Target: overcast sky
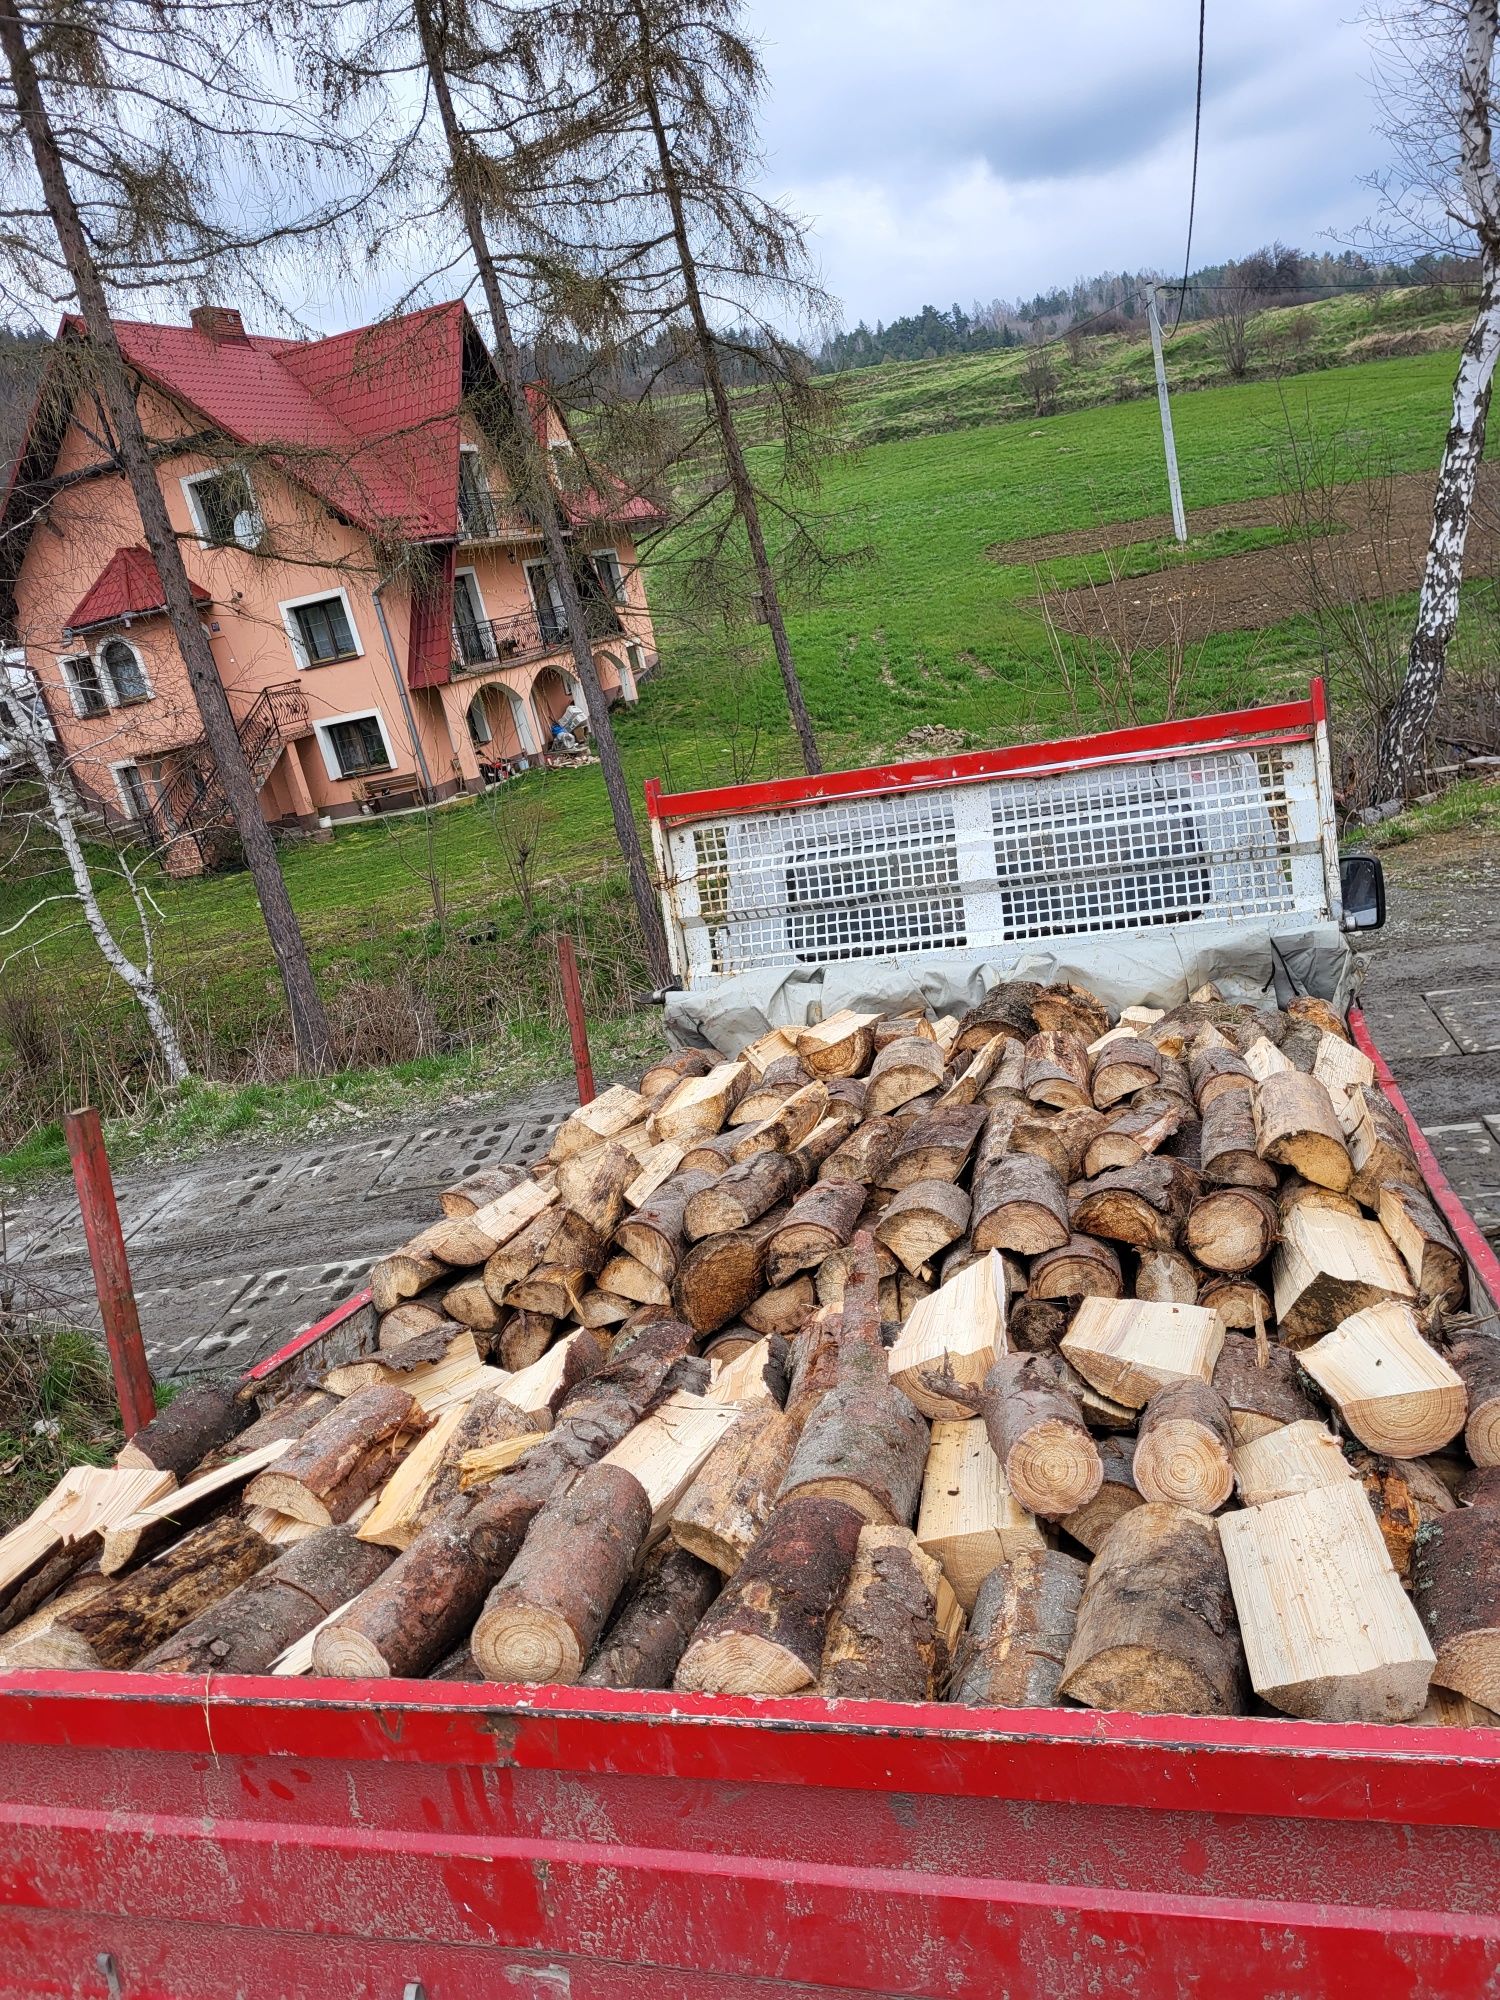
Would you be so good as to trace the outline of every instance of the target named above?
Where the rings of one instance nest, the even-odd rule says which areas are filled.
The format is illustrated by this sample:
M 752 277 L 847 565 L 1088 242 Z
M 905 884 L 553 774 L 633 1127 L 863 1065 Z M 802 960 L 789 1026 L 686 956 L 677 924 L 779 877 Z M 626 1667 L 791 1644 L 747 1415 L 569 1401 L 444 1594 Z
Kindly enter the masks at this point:
M 1195 0 L 921 0 L 748 0 L 747 21 L 761 39 L 771 87 L 762 123 L 772 192 L 784 194 L 810 223 L 813 251 L 849 325 L 976 298 L 1019 297 L 1105 269 L 1181 268 L 1188 206 L 1197 21 Z M 1355 0 L 1210 0 L 1194 265 L 1243 253 L 1276 236 L 1306 251 L 1343 248 L 1372 203 L 1360 180 L 1384 159 L 1369 82 L 1372 64 Z

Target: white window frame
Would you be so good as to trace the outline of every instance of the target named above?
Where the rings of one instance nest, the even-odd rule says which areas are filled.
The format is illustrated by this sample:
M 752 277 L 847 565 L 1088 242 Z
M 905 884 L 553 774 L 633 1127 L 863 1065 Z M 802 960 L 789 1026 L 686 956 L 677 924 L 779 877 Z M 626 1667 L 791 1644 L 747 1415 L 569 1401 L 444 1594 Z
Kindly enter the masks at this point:
M 200 547 L 205 550 L 236 549 L 249 553 L 257 548 L 264 536 L 264 526 L 253 481 L 247 467 L 234 459 L 193 474 L 181 476 L 179 482 Z M 229 471 L 238 471 L 244 480 L 251 502 L 251 511 L 261 523 L 261 531 L 249 546 L 234 539 L 222 543 L 211 540 L 195 491 L 196 487 Z
M 291 599 L 278 601 L 278 607 L 296 668 L 300 672 L 318 671 L 326 667 L 348 664 L 350 660 L 364 657 L 364 646 L 347 591 L 341 585 L 304 594 Z M 305 648 L 293 613 L 299 608 L 323 602 L 335 597 L 341 600 L 355 648 L 354 654 L 338 660 L 323 662 L 312 661 Z
M 494 731 L 490 719 L 484 689 L 479 688 L 465 711 L 465 724 L 472 745 L 476 751 L 490 747 L 494 741 Z M 472 720 L 476 706 L 484 732 L 483 736 L 476 741 Z
M 341 769 L 329 732 L 338 725 L 375 718 L 383 741 L 391 774 L 399 772 L 399 763 L 382 711 L 374 707 L 365 710 L 354 711 L 315 720 L 313 725 L 328 777 L 335 783 L 359 783 L 367 774 L 362 773 L 346 776 Z
M 137 759 L 129 758 L 110 763 L 108 767 L 124 814 L 132 824 L 143 824 L 136 810 L 136 802 L 127 791 L 122 781 L 122 772 L 127 769 L 135 770 L 143 791 L 149 796 L 149 788 L 145 775 L 141 772 Z
M 58 665 L 75 719 L 94 720 L 109 712 L 111 707 L 109 678 L 98 659 L 86 647 L 59 656 Z M 87 660 L 94 671 L 104 703 L 103 710 L 88 709 L 82 705 L 78 683 L 71 669 L 74 663 L 81 659 Z
M 553 619 L 566 629 L 566 613 L 548 557 L 525 559 L 523 566 L 523 574 L 528 596 L 528 606 L 540 622 L 541 608 L 532 580 L 532 573 L 537 570 L 545 575 L 549 590 L 549 606 Z
M 102 688 L 110 707 L 135 706 L 154 698 L 155 690 L 145 659 L 139 647 L 123 633 L 107 633 L 96 642 L 92 655 Z M 133 656 L 145 688 L 145 695 L 122 698 L 113 673 L 104 657 L 106 647 L 116 643 L 125 645 Z
M 598 574 L 597 564 L 600 557 L 607 556 L 611 558 L 619 575 L 619 596 L 611 595 L 610 602 L 618 608 L 627 607 L 629 603 L 627 570 L 625 564 L 620 557 L 618 549 L 613 544 L 590 550 L 590 559 L 594 562 L 596 578 Z
M 455 566 L 454 576 L 455 588 L 459 579 L 465 577 L 472 579 L 474 600 L 478 607 L 478 619 L 483 624 L 490 623 L 490 617 L 475 565 Z

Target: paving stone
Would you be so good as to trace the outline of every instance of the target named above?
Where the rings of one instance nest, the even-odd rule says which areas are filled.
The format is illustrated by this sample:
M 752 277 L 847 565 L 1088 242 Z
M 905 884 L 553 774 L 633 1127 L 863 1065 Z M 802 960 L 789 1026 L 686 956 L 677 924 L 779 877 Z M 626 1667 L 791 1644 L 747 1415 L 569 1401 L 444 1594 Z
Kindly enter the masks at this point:
M 1500 1128 L 1500 1114 L 1472 1121 L 1423 1127 L 1423 1131 L 1448 1180 L 1482 1231 L 1488 1236 L 1500 1232 Z
M 1458 1044 L 1425 1001 L 1410 993 L 1383 995 L 1376 990 L 1361 1001 L 1366 1020 L 1374 1040 L 1389 1063 L 1397 1067 L 1403 1062 L 1427 1057 L 1458 1054 Z
M 241 1291 L 178 1367 L 181 1374 L 243 1370 L 284 1344 L 362 1287 L 368 1272 L 368 1259 L 327 1261 L 264 1271 L 241 1281 Z
M 1428 1005 L 1457 1045 L 1464 1053 L 1471 1054 L 1500 1050 L 1500 984 L 1429 993 L 1424 996 Z

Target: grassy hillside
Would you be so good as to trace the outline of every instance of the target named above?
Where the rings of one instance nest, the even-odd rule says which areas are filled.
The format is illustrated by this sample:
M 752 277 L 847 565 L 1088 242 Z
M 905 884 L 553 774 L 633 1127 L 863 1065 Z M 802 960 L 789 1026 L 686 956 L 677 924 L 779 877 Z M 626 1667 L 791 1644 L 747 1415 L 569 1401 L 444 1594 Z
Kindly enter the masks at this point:
M 821 495 L 845 547 L 868 546 L 868 560 L 842 573 L 825 602 L 794 617 L 792 633 L 812 715 L 831 767 L 922 750 L 911 730 L 937 725 L 978 746 L 1087 728 L 1098 716 L 1074 714 L 1059 683 L 1028 565 L 1002 566 L 988 551 L 1020 538 L 1156 513 L 1165 501 L 1155 402 L 1138 399 L 1031 421 L 975 423 L 863 448 L 833 463 Z M 513 1081 L 555 1059 L 561 1036 L 547 932 L 559 920 L 589 933 L 598 1011 L 624 1003 L 635 974 L 603 790 L 596 769 L 521 780 L 485 801 L 435 815 L 430 852 L 418 822 L 376 822 L 339 832 L 332 847 L 290 846 L 285 871 L 328 992 L 346 1017 L 348 1059 L 377 1076 L 394 1056 L 412 1057 L 414 1082 L 447 1089 L 454 1060 L 469 1082 Z M 1183 395 L 1175 412 L 1189 527 L 1196 509 L 1273 493 L 1282 472 L 1287 429 L 1379 448 L 1396 472 L 1433 466 L 1444 434 L 1454 356 L 1435 353 Z M 655 590 L 663 665 L 637 710 L 619 717 L 621 747 L 636 795 L 651 775 L 677 790 L 797 769 L 766 634 L 757 627 L 744 651 L 695 635 L 661 588 Z M 221 1073 L 277 1074 L 278 993 L 247 878 L 155 884 L 165 974 L 207 1064 Z M 26 930 L 35 947 L 0 977 L 0 1077 L 9 1039 L 13 1079 L 28 1018 L 44 1064 L 65 1060 L 84 1082 L 100 1047 L 139 1048 L 134 1012 L 79 928 L 60 930 L 55 906 Z M 1318 654 L 1311 628 L 1293 619 L 1265 633 L 1232 633 L 1208 642 L 1184 705 L 1201 710 L 1243 704 L 1305 682 Z M 540 875 L 550 884 L 533 919 L 513 896 L 494 816 L 535 819 Z M 993 391 L 990 356 L 947 366 L 952 404 L 974 409 Z M 394 1024 L 415 993 L 428 1013 L 417 1045 L 393 1024 L 388 1042 L 362 983 L 374 980 Z M 54 881 L 0 884 L 1 930 Z M 515 1029 L 499 1055 L 452 1057 L 452 1047 L 487 1027 Z M 1221 531 L 1192 545 L 1183 561 L 1204 560 L 1255 539 Z M 856 379 L 870 421 L 898 390 Z M 0 1134 L 14 1145 L 32 1099 L 18 1093 Z M 440 883 L 446 922 L 434 922 L 432 878 Z M 388 1082 L 372 1081 L 367 1101 L 383 1101 Z M 301 1109 L 327 1104 L 313 1089 Z

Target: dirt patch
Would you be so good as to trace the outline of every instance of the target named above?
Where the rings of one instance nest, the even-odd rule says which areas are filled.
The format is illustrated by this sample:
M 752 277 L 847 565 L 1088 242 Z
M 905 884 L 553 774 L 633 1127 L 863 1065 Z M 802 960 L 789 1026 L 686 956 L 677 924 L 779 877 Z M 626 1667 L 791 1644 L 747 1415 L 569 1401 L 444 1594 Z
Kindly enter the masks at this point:
M 1059 592 L 1048 603 L 1059 627 L 1086 636 L 1119 638 L 1128 633 L 1131 646 L 1148 648 L 1174 641 L 1193 645 L 1218 632 L 1261 628 L 1311 608 L 1307 544 L 1299 540 L 1271 548 L 1174 565 L 1157 572 Z M 1347 486 L 1336 495 L 1331 511 L 1337 532 L 1315 546 L 1314 556 L 1336 579 L 1336 594 L 1345 601 L 1383 599 L 1415 589 L 1420 582 L 1431 523 L 1433 475 L 1425 473 Z M 1467 576 L 1494 576 L 1500 569 L 1500 469 L 1485 467 L 1464 561 Z M 1148 540 L 1161 532 L 1161 517 L 1105 525 L 1049 553 L 1089 553 Z M 1286 525 L 1283 498 L 1275 497 L 1193 515 L 1191 527 Z
M 1160 514 L 1113 522 L 990 546 L 985 555 L 1001 566 L 1026 566 L 1066 556 L 1087 555 L 1140 543 L 1169 540 L 1174 532 L 1170 514 Z M 1194 510 L 1190 527 L 1195 536 L 1228 527 L 1254 527 L 1278 521 L 1276 499 L 1260 498 Z

